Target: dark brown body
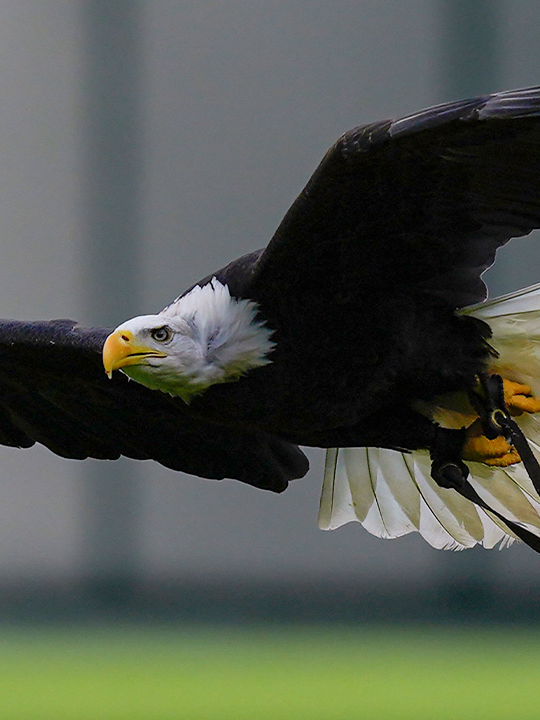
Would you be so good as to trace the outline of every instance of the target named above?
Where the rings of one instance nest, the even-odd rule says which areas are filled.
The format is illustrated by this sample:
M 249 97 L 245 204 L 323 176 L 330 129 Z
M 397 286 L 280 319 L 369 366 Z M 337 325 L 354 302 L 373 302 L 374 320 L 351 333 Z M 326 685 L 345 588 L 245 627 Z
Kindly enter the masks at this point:
M 414 449 L 428 446 L 432 436 L 432 424 L 412 409 L 415 399 L 428 400 L 445 392 L 473 389 L 478 373 L 486 368 L 490 350 L 486 341 L 490 333 L 488 326 L 473 318 L 459 315 L 444 300 L 408 289 L 389 290 L 365 297 L 361 293 L 331 305 L 320 305 L 310 313 L 276 316 L 272 308 L 260 303 L 260 315 L 274 331 L 273 339 L 276 344 L 270 365 L 251 371 L 237 382 L 214 386 L 192 401 L 189 410 L 199 417 L 234 426 L 256 427 L 297 444 L 323 447 L 376 445 L 385 447 Z M 245 278 L 251 276 L 250 265 L 257 263 L 258 253 L 254 253 L 214 274 L 238 296 L 256 298 L 256 288 L 245 287 Z

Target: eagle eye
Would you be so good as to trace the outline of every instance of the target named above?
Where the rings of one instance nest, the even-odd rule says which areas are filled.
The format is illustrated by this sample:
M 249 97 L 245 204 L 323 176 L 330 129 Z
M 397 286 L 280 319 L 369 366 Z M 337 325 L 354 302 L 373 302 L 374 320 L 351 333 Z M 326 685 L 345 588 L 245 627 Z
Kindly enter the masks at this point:
M 151 337 L 156 341 L 162 343 L 166 342 L 170 340 L 172 336 L 172 330 L 167 326 L 161 326 L 163 327 L 156 328 L 151 331 Z

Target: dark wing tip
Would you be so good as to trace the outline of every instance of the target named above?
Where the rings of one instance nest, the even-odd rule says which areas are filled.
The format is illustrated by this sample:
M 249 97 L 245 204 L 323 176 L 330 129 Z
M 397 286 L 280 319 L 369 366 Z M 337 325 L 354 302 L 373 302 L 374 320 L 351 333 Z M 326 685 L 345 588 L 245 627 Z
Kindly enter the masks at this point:
M 393 138 L 437 127 L 456 120 L 468 121 L 477 119 L 481 120 L 497 118 L 499 119 L 535 117 L 540 115 L 540 86 L 521 89 L 506 91 L 464 100 L 437 105 L 393 121 L 389 130 L 389 135 Z
M 536 86 L 515 90 L 506 91 L 494 94 L 488 97 L 484 105 L 478 111 L 478 117 L 482 119 L 494 117 L 501 118 L 513 117 L 514 118 L 534 117 L 540 115 L 540 86 Z

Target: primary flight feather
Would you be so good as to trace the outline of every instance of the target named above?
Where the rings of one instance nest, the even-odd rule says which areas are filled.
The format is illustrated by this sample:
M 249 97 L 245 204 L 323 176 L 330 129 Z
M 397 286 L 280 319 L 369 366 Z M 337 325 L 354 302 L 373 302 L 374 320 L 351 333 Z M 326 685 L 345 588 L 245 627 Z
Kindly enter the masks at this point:
M 0 324 L 0 443 L 25 448 L 38 441 L 64 457 L 153 459 L 171 468 L 210 478 L 232 478 L 278 492 L 307 472 L 307 460 L 297 445 L 328 448 L 320 518 L 321 527 L 332 528 L 355 519 L 380 537 L 396 537 L 415 530 L 438 548 L 491 547 L 518 537 L 540 551 L 540 498 L 512 440 L 490 422 L 488 380 L 500 377 L 500 411 L 524 430 L 533 453 L 540 455 L 540 289 L 531 287 L 500 301 L 487 302 L 482 273 L 493 263 L 497 247 L 540 226 L 540 88 L 529 88 L 435 107 L 399 120 L 375 123 L 346 132 L 332 147 L 286 215 L 267 248 L 242 257 L 193 286 L 159 313 L 123 321 L 116 330 L 84 328 L 69 320 L 27 323 L 7 320 Z

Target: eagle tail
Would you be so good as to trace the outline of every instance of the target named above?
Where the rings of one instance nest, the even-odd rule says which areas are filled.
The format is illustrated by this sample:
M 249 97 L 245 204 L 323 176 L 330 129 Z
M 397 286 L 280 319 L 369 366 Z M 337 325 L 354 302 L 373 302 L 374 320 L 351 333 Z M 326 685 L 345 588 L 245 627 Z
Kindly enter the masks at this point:
M 378 448 L 333 448 L 328 450 L 320 505 L 319 526 L 323 529 L 333 529 L 352 521 L 360 522 L 368 531 L 379 537 L 392 539 L 417 530 L 434 548 L 460 550 L 480 544 L 487 548 L 510 545 L 517 537 L 500 518 L 463 497 L 452 489 L 440 488 L 431 477 L 431 460 L 427 451 L 402 452 Z M 504 378 L 530 386 L 534 395 L 540 397 L 540 284 L 461 311 L 487 321 L 493 332 L 491 343 L 498 353 L 498 358 L 491 364 L 490 371 L 501 374 Z M 504 468 L 492 467 L 476 462 L 469 462 L 470 484 L 487 505 L 503 517 L 540 537 L 540 500 L 522 462 Z M 463 396 L 446 396 L 425 409 L 438 422 L 448 427 L 468 426 L 474 419 L 474 412 Z M 524 414 L 515 419 L 526 437 L 534 455 L 540 462 L 540 414 Z

